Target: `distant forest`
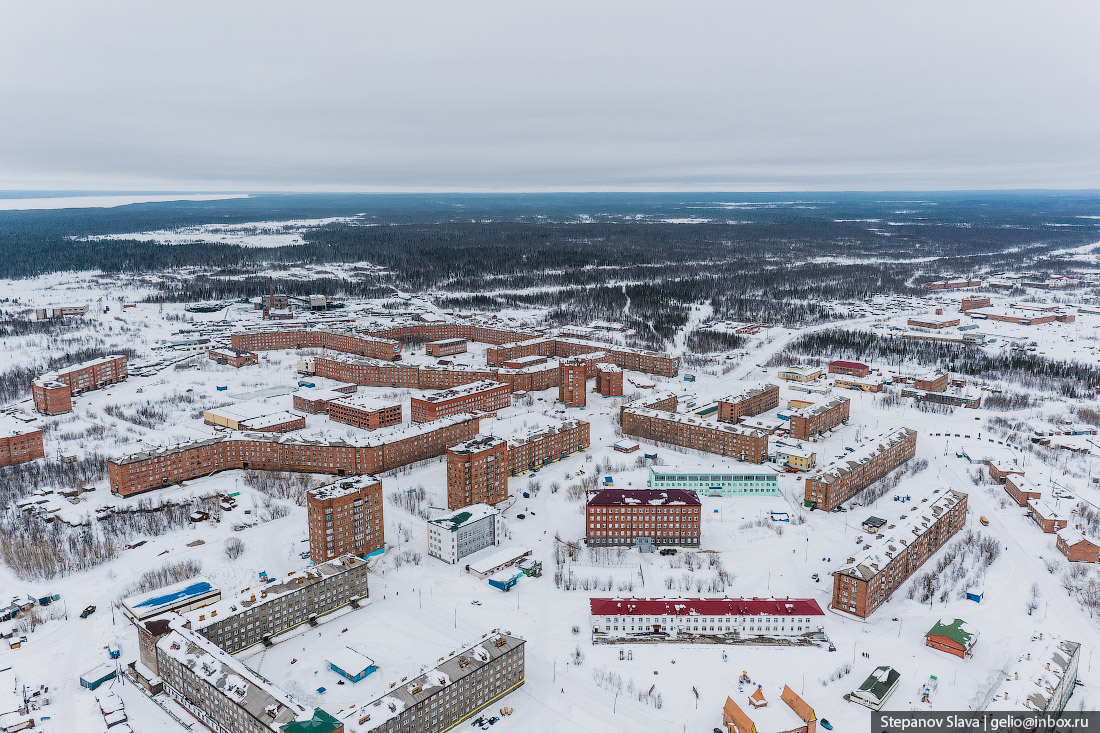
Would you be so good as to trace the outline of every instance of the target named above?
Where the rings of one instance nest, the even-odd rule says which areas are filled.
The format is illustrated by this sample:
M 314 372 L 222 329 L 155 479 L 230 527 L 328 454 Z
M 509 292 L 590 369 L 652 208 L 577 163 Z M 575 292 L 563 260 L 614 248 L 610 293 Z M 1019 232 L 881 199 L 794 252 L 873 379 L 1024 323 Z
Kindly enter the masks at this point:
M 1047 252 L 1100 241 L 1098 221 L 1086 218 L 1100 210 L 1100 194 L 1073 193 L 833 194 L 408 195 L 258 195 L 249 199 L 145 204 L 106 209 L 0 212 L 0 277 L 17 278 L 68 270 L 91 270 L 132 275 L 171 273 L 155 280 L 156 300 L 184 302 L 245 298 L 262 292 L 272 272 L 281 291 L 378 298 L 400 290 L 430 293 L 441 306 L 454 308 L 547 307 L 554 322 L 603 318 L 628 322 L 650 346 L 662 346 L 688 322 L 693 304 L 708 303 L 713 317 L 742 321 L 772 321 L 792 325 L 819 323 L 838 317 L 822 300 L 857 300 L 874 294 L 915 292 L 919 283 L 946 276 L 982 274 L 1024 266 L 1064 271 L 1082 263 L 1067 258 L 1049 265 Z M 358 215 L 357 221 L 331 224 L 306 233 L 303 246 L 254 248 L 204 242 L 171 246 L 130 240 L 85 240 L 89 237 L 202 225 L 305 219 Z M 349 265 L 362 261 L 385 267 L 385 276 L 363 271 L 347 276 L 285 277 L 278 272 L 294 265 Z

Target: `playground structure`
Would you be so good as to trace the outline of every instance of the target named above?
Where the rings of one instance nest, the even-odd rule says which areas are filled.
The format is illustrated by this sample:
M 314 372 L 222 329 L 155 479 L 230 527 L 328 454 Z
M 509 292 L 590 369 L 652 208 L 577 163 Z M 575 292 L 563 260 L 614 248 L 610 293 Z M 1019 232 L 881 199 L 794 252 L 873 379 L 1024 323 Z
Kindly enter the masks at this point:
M 936 675 L 930 675 L 928 681 L 921 686 L 919 694 L 920 704 L 927 705 L 930 710 L 932 707 L 932 698 L 934 694 L 938 692 L 938 679 Z

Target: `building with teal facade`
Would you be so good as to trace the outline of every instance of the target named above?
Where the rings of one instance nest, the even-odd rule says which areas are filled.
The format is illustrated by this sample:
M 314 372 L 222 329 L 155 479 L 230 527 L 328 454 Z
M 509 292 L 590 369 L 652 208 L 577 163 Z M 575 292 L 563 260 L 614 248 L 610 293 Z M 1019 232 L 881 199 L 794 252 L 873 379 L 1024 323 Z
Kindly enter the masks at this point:
M 679 489 L 694 490 L 699 496 L 779 496 L 778 473 L 772 472 L 738 473 L 725 470 L 704 471 L 697 468 L 667 467 L 650 467 L 648 483 L 649 489 Z

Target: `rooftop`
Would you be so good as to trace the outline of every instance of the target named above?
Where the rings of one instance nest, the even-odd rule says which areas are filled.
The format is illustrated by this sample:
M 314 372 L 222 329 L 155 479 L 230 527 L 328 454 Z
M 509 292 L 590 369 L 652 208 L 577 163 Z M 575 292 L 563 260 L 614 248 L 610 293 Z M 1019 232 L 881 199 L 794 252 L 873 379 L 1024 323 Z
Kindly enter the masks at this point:
M 356 476 L 342 479 L 327 485 L 312 489 L 307 492 L 310 497 L 320 501 L 330 500 L 354 494 L 358 494 L 362 489 L 376 485 L 380 483 L 379 479 L 371 475 L 363 474 Z
M 429 523 L 453 532 L 458 530 L 467 525 L 489 516 L 498 516 L 499 512 L 494 508 L 486 504 L 477 503 L 450 513 L 428 520 Z
M 849 559 L 835 572 L 844 574 L 864 580 L 868 580 L 887 567 L 894 558 L 944 514 L 966 498 L 966 494 L 951 489 L 935 489 L 915 505 L 895 523 L 888 525 L 876 536 L 867 540 L 857 554 Z M 919 505 L 927 503 L 923 508 Z
M 617 489 L 605 489 L 598 492 L 588 499 L 587 506 L 630 506 L 637 505 L 660 506 L 700 506 L 701 502 L 695 492 L 681 489 L 666 489 L 662 490 L 650 489 L 627 490 Z
M 643 615 L 710 616 L 753 616 L 768 615 L 791 616 L 825 616 L 816 599 L 793 598 L 728 598 L 590 598 L 590 614 L 595 615 L 632 616 Z
M 418 398 L 412 398 L 428 402 L 439 402 L 451 400 L 486 391 L 499 388 L 507 388 L 504 383 L 488 380 L 478 381 L 431 393 Z
M 969 649 L 977 641 L 978 633 L 970 628 L 964 620 L 956 618 L 950 621 L 945 619 L 939 621 L 927 632 L 926 636 L 941 636 L 950 639 L 965 649 Z
M 1003 668 L 1009 673 L 1001 676 L 1001 681 L 987 705 L 982 707 L 987 710 L 1010 711 L 1028 710 L 1046 710 L 1051 703 L 1054 691 L 1062 681 L 1080 647 L 1079 643 L 1058 638 L 1047 632 L 1037 632 L 1032 638 L 1018 647 L 1018 657 Z
M 882 434 L 876 438 L 857 447 L 847 455 L 832 461 L 828 465 L 807 477 L 807 481 L 814 481 L 829 484 L 847 475 L 865 463 L 877 457 L 888 450 L 893 446 L 906 440 L 914 431 L 908 428 L 900 427 Z

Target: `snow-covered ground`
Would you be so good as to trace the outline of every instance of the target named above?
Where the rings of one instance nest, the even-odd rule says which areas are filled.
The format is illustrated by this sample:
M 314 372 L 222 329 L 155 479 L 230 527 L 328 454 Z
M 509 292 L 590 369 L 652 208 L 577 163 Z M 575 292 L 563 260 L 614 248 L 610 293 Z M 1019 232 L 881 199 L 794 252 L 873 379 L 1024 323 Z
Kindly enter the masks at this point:
M 577 544 L 584 536 L 582 505 L 567 489 L 589 475 L 613 475 L 615 487 L 642 488 L 649 470 L 636 457 L 655 450 L 665 466 L 772 470 L 686 449 L 643 444 L 643 451 L 626 455 L 614 451 L 621 400 L 590 394 L 588 408 L 564 413 L 592 422 L 592 449 L 509 481 L 513 501 L 505 512 L 506 545 L 531 547 L 546 571 L 503 594 L 455 567 L 427 557 L 424 521 L 386 501 L 387 555 L 372 560 L 371 603 L 299 631 L 269 649 L 242 652 L 244 661 L 294 694 L 334 713 L 378 697 L 390 684 L 496 627 L 527 639 L 526 684 L 504 702 L 517 712 L 493 727 L 503 731 L 683 730 L 705 732 L 721 725 L 721 708 L 728 694 L 741 703 L 750 690 L 738 691 L 738 677 L 746 671 L 771 700 L 788 684 L 839 731 L 865 730 L 871 712 L 843 700 L 877 665 L 891 665 L 903 675 L 890 707 L 920 707 L 919 690 L 932 674 L 940 681 L 929 706 L 937 710 L 980 708 L 999 677 L 1011 672 L 1015 648 L 1039 630 L 1083 643 L 1079 686 L 1069 708 L 1100 705 L 1100 676 L 1090 672 L 1100 628 L 1061 584 L 1068 563 L 1000 487 L 972 477 L 977 467 L 955 456 L 966 445 L 1013 442 L 1022 466 L 1037 483 L 1054 479 L 1084 501 L 1100 506 L 1100 491 L 1090 482 L 1092 447 L 1084 438 L 1072 444 L 1086 452 L 1032 450 L 1026 434 L 989 426 L 993 417 L 1046 422 L 1071 419 L 1070 403 L 1046 394 L 1039 405 L 1011 413 L 961 409 L 941 415 L 869 394 L 834 390 L 851 399 L 851 422 L 814 444 L 820 464 L 864 437 L 901 425 L 918 430 L 918 456 L 930 463 L 870 507 L 828 514 L 801 509 L 802 475 L 780 473 L 781 497 L 703 498 L 702 551 L 716 554 L 732 578 L 724 593 L 729 596 L 811 597 L 828 606 L 832 572 L 852 554 L 867 515 L 895 519 L 907 510 L 892 495 L 926 496 L 933 488 L 955 489 L 969 493 L 968 528 L 1004 547 L 984 578 L 985 599 L 980 605 L 960 598 L 964 584 L 980 582 L 971 568 L 943 599 L 920 605 L 902 588 L 866 621 L 826 610 L 824 626 L 836 648 L 668 644 L 592 645 L 587 599 L 610 593 L 559 589 L 553 580 L 556 539 Z M 263 522 L 266 496 L 246 486 L 244 472 L 230 471 L 143 496 L 157 503 L 240 491 L 239 506 L 216 523 L 204 522 L 169 531 L 90 570 L 44 581 L 20 580 L 10 567 L 0 566 L 1 601 L 57 593 L 63 618 L 39 624 L 19 650 L 0 645 L 0 669 L 11 665 L 23 685 L 49 684 L 53 699 L 36 728 L 51 732 L 103 730 L 92 693 L 78 687 L 78 674 L 108 659 L 104 646 L 117 639 L 126 663 L 137 657 L 135 632 L 112 604 L 142 572 L 186 559 L 202 563 L 202 573 L 228 592 L 253 583 L 261 570 L 275 575 L 305 567 L 305 511 L 285 501 L 287 516 Z M 212 363 L 199 351 L 192 369 L 167 368 L 76 398 L 73 414 L 37 420 L 47 428 L 47 454 L 103 455 L 211 431 L 200 418 L 201 408 L 257 398 L 287 410 L 297 382 L 293 352 L 265 352 L 259 365 L 238 370 Z M 119 293 L 105 277 L 75 275 L 17 283 L 21 307 L 78 298 L 111 306 L 88 316 L 67 338 L 82 337 L 136 349 L 135 361 L 165 359 L 160 343 L 183 327 L 212 329 L 223 317 L 247 324 L 259 317 L 244 305 L 226 313 L 188 314 L 178 305 L 119 307 Z M 688 369 L 696 381 L 648 377 L 700 407 L 747 386 L 776 379 L 776 369 L 760 366 L 805 331 L 776 327 L 749 338 L 744 356 Z M 682 558 L 627 551 L 614 567 L 584 550 L 568 569 L 602 583 L 612 577 L 616 596 L 696 596 L 696 581 L 713 581 L 713 572 L 686 570 Z M 1079 315 L 1076 323 L 1036 326 L 1026 333 L 1050 357 L 1096 358 L 1098 315 Z M 446 464 L 438 460 L 381 476 L 387 497 L 421 485 L 432 508 L 446 506 Z M 981 634 L 973 656 L 962 661 L 924 646 L 923 634 L 940 618 L 963 618 Z M 551 423 L 564 415 L 553 406 L 557 391 L 532 393 L 530 405 L 506 408 L 484 429 L 502 432 Z M 325 648 L 348 643 L 375 659 L 380 669 L 360 683 L 341 685 L 325 663 Z M 935 298 L 856 307 L 841 327 L 885 327 L 935 304 Z M 176 731 L 180 725 L 134 687 L 115 682 L 136 731 Z M 66 521 L 79 522 L 97 509 L 135 503 L 112 496 L 104 478 L 61 510 Z M 19 337 L 4 346 L 33 364 L 59 346 L 49 337 Z M 381 303 L 351 302 L 346 311 L 383 324 Z M 308 415 L 308 429 L 351 435 L 362 431 Z M 245 553 L 231 562 L 222 550 L 229 536 L 243 540 Z M 782 384 L 780 408 L 791 399 L 823 399 Z M 420 563 L 396 566 L 394 558 L 408 548 L 424 553 Z M 410 390 L 360 388 L 407 404 Z M 472 344 L 460 362 L 483 364 L 485 345 Z M 601 670 L 621 676 L 622 690 L 597 682 Z M 981 328 L 1005 339 L 1012 324 L 985 324 Z M 153 409 L 152 425 L 131 421 L 142 406 Z M 790 525 L 766 521 L 773 509 L 790 513 Z M 692 314 L 692 328 L 710 315 L 702 306 Z M 1038 584 L 1038 606 L 1028 614 L 1033 583 Z M 99 609 L 87 620 L 76 617 L 90 603 Z M 433 310 L 411 299 L 406 309 Z M 428 361 L 413 348 L 407 361 Z M 1061 510 L 1070 511 L 1076 500 L 1061 500 Z M 247 517 L 253 526 L 234 530 Z

